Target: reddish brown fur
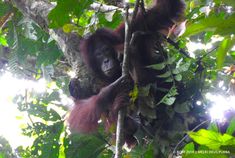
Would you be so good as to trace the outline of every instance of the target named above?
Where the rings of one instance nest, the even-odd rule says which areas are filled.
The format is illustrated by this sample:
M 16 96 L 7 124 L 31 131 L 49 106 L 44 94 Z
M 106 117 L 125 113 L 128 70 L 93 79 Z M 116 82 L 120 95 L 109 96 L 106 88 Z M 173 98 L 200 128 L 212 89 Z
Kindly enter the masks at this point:
M 98 126 L 98 122 L 101 117 L 101 116 L 105 116 L 107 119 L 103 121 L 110 126 L 111 124 L 115 123 L 117 117 L 117 113 L 119 109 L 127 104 L 128 100 L 128 94 L 131 87 L 131 83 L 127 83 L 125 77 L 119 79 L 113 83 L 101 89 L 99 93 L 96 95 L 91 96 L 90 98 L 86 99 L 77 100 L 72 110 L 68 119 L 68 122 L 71 129 L 77 132 L 84 133 L 89 133 L 94 132 L 96 131 Z
M 87 99 L 81 100 L 76 101 L 74 108 L 71 112 L 70 116 L 68 120 L 70 127 L 76 131 L 85 133 L 89 133 L 95 131 L 98 125 L 98 121 L 103 113 L 108 117 L 108 122 L 115 122 L 118 110 L 127 104 L 128 93 L 123 93 L 124 87 L 118 87 L 120 91 L 115 91 L 115 93 L 107 95 L 109 91 L 113 91 L 112 83 L 114 79 L 106 81 L 106 87 L 98 94 L 91 97 Z M 155 0 L 154 6 L 145 13 L 145 16 L 140 10 L 134 22 L 134 27 L 132 28 L 132 32 L 141 31 L 150 31 L 154 32 L 163 29 L 167 30 L 174 25 L 174 21 L 180 19 L 183 13 L 184 9 L 184 3 L 180 0 Z M 80 48 L 83 58 L 88 67 L 92 69 L 95 73 L 101 76 L 100 70 L 97 68 L 100 66 L 95 64 L 94 51 L 103 41 L 103 45 L 108 44 L 116 49 L 117 53 L 121 53 L 116 48 L 121 48 L 120 45 L 123 45 L 124 39 L 124 33 L 125 27 L 122 23 L 116 30 L 102 29 L 98 30 L 93 34 L 81 41 Z M 139 41 L 140 44 L 144 44 L 143 48 L 137 51 L 138 59 L 132 58 L 137 61 L 132 62 L 138 64 L 133 64 L 133 69 L 138 69 L 140 67 L 144 67 L 150 64 L 152 64 L 150 60 L 151 58 L 148 53 L 149 49 L 146 41 Z M 137 75 L 142 75 L 142 78 L 150 77 L 143 75 L 148 73 L 148 71 L 141 73 L 137 70 L 136 71 Z M 116 76 L 120 77 L 121 74 Z M 143 52 L 142 49 L 146 49 Z
M 93 70 L 95 70 L 97 69 L 97 65 L 95 65 L 96 61 L 94 61 L 94 53 L 93 55 L 94 50 L 97 46 L 97 43 L 102 42 L 107 42 L 113 46 L 122 44 L 123 42 L 121 38 L 119 33 L 108 29 L 100 29 L 95 32 L 95 33 L 90 36 L 86 37 L 82 40 L 81 41 L 79 46 L 80 50 L 80 51 L 85 62 L 88 66 L 90 68 Z
M 76 101 L 74 106 L 70 114 L 70 116 L 68 120 L 70 127 L 72 130 L 76 130 L 78 132 L 84 133 L 88 133 L 92 132 L 96 130 L 98 126 L 98 121 L 100 118 L 102 112 L 102 108 L 99 106 L 97 106 L 97 101 L 98 97 L 96 95 L 87 99 L 81 100 Z

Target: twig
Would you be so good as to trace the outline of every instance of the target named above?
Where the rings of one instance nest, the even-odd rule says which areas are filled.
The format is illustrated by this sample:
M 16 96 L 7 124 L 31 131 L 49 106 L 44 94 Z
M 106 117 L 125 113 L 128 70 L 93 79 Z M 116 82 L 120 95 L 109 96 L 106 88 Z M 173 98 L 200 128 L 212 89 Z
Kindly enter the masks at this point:
M 2 29 L 5 25 L 11 18 L 14 14 L 11 12 L 8 13 L 2 17 L 0 19 L 0 29 Z
M 101 4 L 103 5 L 101 6 L 100 7 L 100 3 L 93 3 L 90 5 L 90 9 L 95 10 L 99 9 L 101 12 L 109 12 L 114 10 L 118 10 L 123 11 L 123 9 L 122 8 L 110 5 Z
M 128 76 L 129 72 L 129 56 L 130 42 L 132 30 L 132 25 L 135 18 L 137 14 L 139 5 L 139 0 L 136 1 L 135 8 L 134 10 L 132 19 L 130 25 L 128 20 L 129 18 L 129 6 L 127 1 L 125 0 L 124 0 L 125 10 L 125 33 L 124 52 L 122 69 L 122 76 Z M 124 120 L 126 111 L 125 107 L 118 112 L 117 128 L 116 133 L 116 143 L 115 154 L 115 158 L 120 158 L 122 157 L 122 153 L 123 137 L 124 137 L 123 134 Z
M 198 59 L 201 60 L 207 56 L 208 55 L 212 53 L 217 49 L 218 49 L 219 46 L 217 46 L 215 47 L 209 51 L 209 52 L 205 54 L 201 57 Z
M 173 151 L 173 155 L 172 158 L 173 158 L 174 154 L 175 155 L 178 148 L 181 143 L 187 138 L 188 138 L 188 134 L 186 134 L 179 142 L 175 147 Z M 210 119 L 206 120 L 201 123 L 191 130 L 192 133 L 194 131 L 204 124 L 210 121 Z
M 133 23 L 133 22 L 136 17 L 138 13 L 138 9 L 140 4 L 140 0 L 137 0 L 135 4 L 135 9 L 134 7 L 133 15 L 131 21 L 131 30 L 133 26 L 132 27 Z
M 116 134 L 116 141 L 115 154 L 115 158 L 120 158 L 122 157 L 122 153 L 123 137 L 124 137 L 123 133 L 124 121 L 125 113 L 125 109 L 120 109 L 118 113 L 117 127 Z M 129 27 L 128 20 L 129 12 L 128 14 L 129 7 L 126 3 L 125 6 L 126 11 L 125 18 L 125 36 L 124 49 L 124 53 L 122 69 L 122 75 L 127 75 L 129 71 L 128 68 L 128 63 L 129 59 L 128 55 L 129 43 L 128 39 L 129 37 Z
M 192 58 L 189 56 L 189 53 L 179 47 L 179 44 L 175 42 L 169 38 L 167 38 L 167 37 L 163 35 L 163 36 L 166 40 L 167 42 L 173 46 L 182 54 L 188 58 Z
M 25 89 L 25 107 L 28 108 L 28 91 L 29 90 Z M 30 115 L 31 114 L 27 113 L 29 120 L 31 123 L 33 127 L 35 127 L 34 124 L 33 120 Z
M 142 11 L 145 17 L 146 12 L 145 7 L 144 0 L 141 0 L 140 5 Z

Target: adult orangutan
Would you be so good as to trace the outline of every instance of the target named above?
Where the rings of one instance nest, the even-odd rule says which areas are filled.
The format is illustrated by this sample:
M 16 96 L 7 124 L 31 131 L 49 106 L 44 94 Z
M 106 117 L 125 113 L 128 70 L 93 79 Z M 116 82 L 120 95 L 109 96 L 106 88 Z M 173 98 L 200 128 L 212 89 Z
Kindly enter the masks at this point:
M 117 113 L 120 108 L 128 104 L 128 94 L 131 88 L 130 80 L 125 76 L 121 77 L 121 57 L 123 52 L 124 34 L 125 27 L 123 23 L 116 30 L 112 30 L 105 28 L 99 29 L 91 35 L 87 36 L 81 41 L 80 48 L 83 58 L 86 64 L 94 73 L 98 78 L 104 81 L 106 87 L 102 88 L 99 93 L 88 98 L 82 99 L 75 97 L 75 105 L 70 114 L 68 121 L 71 128 L 72 129 L 78 132 L 88 133 L 93 132 L 98 128 L 98 122 L 104 115 L 106 119 L 105 122 L 109 124 L 116 121 Z M 155 0 L 153 6 L 145 12 L 143 10 L 139 9 L 137 16 L 133 21 L 131 31 L 134 36 L 132 46 L 131 44 L 130 65 L 130 74 L 135 83 L 142 85 L 154 82 L 156 80 L 156 76 L 159 72 L 145 67 L 147 66 L 163 60 L 161 56 L 153 52 L 156 40 L 161 40 L 157 35 L 156 37 L 157 32 L 168 32 L 176 23 L 180 21 L 184 13 L 185 5 L 182 0 Z

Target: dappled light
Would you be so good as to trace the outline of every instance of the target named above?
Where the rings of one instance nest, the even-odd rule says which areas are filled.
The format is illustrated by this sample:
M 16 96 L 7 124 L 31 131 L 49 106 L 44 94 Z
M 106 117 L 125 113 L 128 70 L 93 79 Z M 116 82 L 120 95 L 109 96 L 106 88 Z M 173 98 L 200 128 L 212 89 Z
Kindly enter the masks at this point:
M 14 75 L 8 72 L 7 72 L 1 76 L 0 79 L 0 126 L 1 126 L 0 130 L 0 134 L 9 140 L 10 144 L 14 147 L 16 147 L 20 145 L 30 145 L 28 144 L 33 142 L 28 138 L 21 135 L 22 130 L 21 132 L 20 126 L 27 121 L 24 116 L 25 116 L 25 114 L 20 112 L 17 108 L 17 104 L 16 106 L 12 101 L 16 95 L 23 94 L 24 94 L 26 90 L 33 91 L 32 90 L 39 93 L 43 93 L 45 91 L 46 87 L 46 83 L 44 79 L 41 79 L 37 82 L 23 79 L 19 79 L 13 76 Z
M 198 40 L 195 42 L 196 41 L 191 41 L 187 42 L 186 46 L 188 50 L 191 57 L 194 58 L 195 58 L 196 54 L 194 53 L 197 51 L 204 51 L 211 52 L 209 51 L 213 50 L 214 46 L 215 43 L 223 40 L 224 38 L 220 36 L 216 36 L 218 35 L 211 37 L 210 42 L 206 43 L 204 43 L 200 40 Z
M 22 0 L 0 0 L 0 158 L 114 158 L 128 157 L 164 158 L 189 158 L 193 157 L 208 158 L 227 158 L 234 157 L 235 137 L 235 31 L 234 27 L 235 17 L 235 0 L 117 0 Z
M 190 53 L 191 58 L 192 57 L 194 57 L 196 56 L 192 53 L 195 52 L 197 50 L 208 50 L 212 48 L 212 44 L 205 44 L 201 43 L 189 42 L 188 44 L 187 42 L 187 47 Z
M 73 71 L 69 71 L 68 74 L 71 78 L 74 78 L 76 75 L 77 74 Z
M 235 96 L 224 96 L 215 94 L 207 93 L 206 98 L 212 102 L 212 104 L 208 111 L 212 120 L 221 121 L 227 120 L 226 119 L 226 113 L 228 113 L 230 111 L 235 111 Z
M 26 90 L 34 91 L 38 93 L 42 93 L 45 92 L 46 88 L 46 82 L 43 78 L 37 81 L 33 81 L 24 79 L 19 79 L 13 76 L 14 75 L 9 72 L 5 72 L 4 75 L 0 77 L 0 86 L 1 88 L 0 93 L 0 97 L 4 97 L 4 98 L 17 95 L 17 94 L 21 94 L 25 93 L 25 89 Z

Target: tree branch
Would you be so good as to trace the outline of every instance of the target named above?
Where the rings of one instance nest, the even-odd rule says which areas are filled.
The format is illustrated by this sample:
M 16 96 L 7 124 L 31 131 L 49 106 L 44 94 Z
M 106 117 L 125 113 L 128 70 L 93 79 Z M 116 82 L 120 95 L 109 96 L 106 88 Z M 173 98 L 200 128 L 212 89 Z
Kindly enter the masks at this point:
M 124 16 L 125 22 L 125 34 L 124 49 L 124 53 L 122 69 L 122 76 L 127 76 L 129 73 L 129 69 L 128 65 L 129 61 L 129 52 L 128 54 L 129 48 L 130 34 L 128 18 L 129 16 L 129 6 L 125 0 L 124 0 L 125 10 L 125 18 Z M 118 112 L 117 128 L 116 133 L 116 143 L 115 154 L 115 158 L 121 158 L 122 156 L 122 149 L 124 133 L 123 131 L 124 125 L 125 111 L 125 107 Z
M 116 132 L 116 139 L 115 154 L 115 158 L 121 158 L 122 156 L 122 149 L 124 133 L 123 131 L 124 125 L 125 112 L 125 108 L 121 109 L 120 109 L 118 113 L 117 127 Z M 125 34 L 124 49 L 124 53 L 122 69 L 122 76 L 127 76 L 129 72 L 128 64 L 129 60 L 129 54 L 128 56 L 129 46 L 129 38 L 130 34 L 128 21 L 129 13 L 129 8 L 128 4 L 125 4 Z
M 133 16 L 132 17 L 131 22 L 130 24 L 128 20 L 129 18 L 129 6 L 127 0 L 123 0 L 123 2 L 125 6 L 125 15 L 124 19 L 125 23 L 125 34 L 124 49 L 124 53 L 122 69 L 122 76 L 128 76 L 129 74 L 129 64 L 130 44 L 132 33 L 132 27 L 133 22 L 136 17 L 138 10 L 138 9 L 140 2 L 139 0 L 136 1 L 135 8 L 133 12 Z M 126 110 L 126 108 L 122 108 L 118 113 L 117 127 L 116 134 L 116 143 L 115 154 L 115 158 L 121 158 L 122 156 L 122 149 L 124 133 L 123 129 L 124 127 L 124 121 Z
M 80 37 L 75 33 L 64 33 L 62 29 L 50 29 L 49 26 L 49 21 L 47 17 L 49 13 L 55 6 L 56 5 L 52 4 L 45 0 L 12 0 L 13 4 L 24 14 L 24 16 L 28 17 L 31 19 L 45 31 L 50 34 L 51 37 L 56 41 L 58 46 L 62 51 L 69 64 L 71 65 L 73 72 L 74 70 L 77 75 L 77 79 L 78 77 L 82 86 L 81 88 L 88 89 L 90 89 L 95 92 L 100 88 L 100 80 L 97 79 L 92 75 L 83 62 L 80 54 L 79 47 Z
M 98 10 L 102 12 L 109 12 L 115 10 L 125 11 L 123 9 L 115 6 L 107 5 L 100 3 L 95 3 L 91 4 L 90 8 L 93 10 L 99 11 Z

